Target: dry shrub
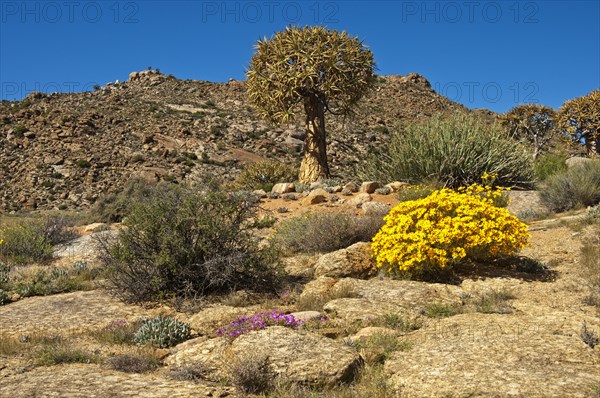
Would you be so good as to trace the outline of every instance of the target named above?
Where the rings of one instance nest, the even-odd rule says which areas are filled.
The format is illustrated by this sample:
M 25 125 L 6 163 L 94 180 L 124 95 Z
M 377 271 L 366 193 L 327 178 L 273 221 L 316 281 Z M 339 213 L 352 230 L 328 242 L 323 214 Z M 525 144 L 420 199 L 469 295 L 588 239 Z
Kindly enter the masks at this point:
M 362 241 L 370 241 L 384 223 L 383 218 L 384 214 L 379 214 L 360 216 L 344 213 L 333 213 L 312 212 L 283 221 L 277 228 L 273 237 L 273 241 L 284 249 L 293 253 L 321 253 L 330 252 L 348 247 L 353 244 Z

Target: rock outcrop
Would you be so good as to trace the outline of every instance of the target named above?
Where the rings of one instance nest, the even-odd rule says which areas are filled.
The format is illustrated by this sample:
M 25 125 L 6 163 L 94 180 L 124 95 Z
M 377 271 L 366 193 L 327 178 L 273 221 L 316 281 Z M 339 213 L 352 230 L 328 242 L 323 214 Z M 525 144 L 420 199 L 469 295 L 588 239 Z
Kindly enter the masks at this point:
M 32 93 L 21 101 L 0 103 L 0 211 L 43 209 L 76 209 L 89 207 L 101 196 L 119 189 L 132 177 L 138 177 L 150 182 L 165 180 L 195 183 L 209 175 L 231 182 L 247 163 L 270 157 L 294 166 L 300 163 L 304 134 L 302 122 L 281 128 L 272 127 L 258 117 L 245 96 L 244 82 L 211 83 L 203 81 L 180 80 L 153 70 L 132 73 L 126 82 L 108 84 L 93 92 L 54 94 Z M 371 149 L 385 145 L 389 140 L 389 129 L 399 124 L 430 116 L 437 112 L 468 111 L 465 107 L 437 94 L 423 77 L 412 74 L 405 77 L 396 76 L 380 77 L 376 89 L 360 102 L 355 118 L 348 120 L 332 115 L 327 118 L 329 162 L 333 177 L 351 180 L 356 164 L 365 158 Z

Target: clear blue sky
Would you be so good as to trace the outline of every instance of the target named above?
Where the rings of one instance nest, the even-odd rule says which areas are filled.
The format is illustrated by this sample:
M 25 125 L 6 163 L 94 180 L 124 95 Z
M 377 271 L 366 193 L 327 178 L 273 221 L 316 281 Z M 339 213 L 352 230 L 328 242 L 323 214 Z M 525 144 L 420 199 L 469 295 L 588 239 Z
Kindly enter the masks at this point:
M 361 38 L 374 53 L 379 75 L 416 73 L 424 75 L 438 92 L 471 108 L 485 107 L 501 113 L 520 103 L 535 102 L 557 108 L 566 100 L 586 94 L 600 86 L 600 1 L 370 1 L 114 1 L 59 0 L 55 1 L 16 1 L 0 0 L 0 99 L 20 99 L 32 91 L 89 91 L 93 85 L 126 80 L 130 72 L 153 67 L 179 78 L 218 81 L 243 78 L 257 39 L 268 36 L 290 24 L 303 25 L 323 25 L 333 29 L 345 30 Z

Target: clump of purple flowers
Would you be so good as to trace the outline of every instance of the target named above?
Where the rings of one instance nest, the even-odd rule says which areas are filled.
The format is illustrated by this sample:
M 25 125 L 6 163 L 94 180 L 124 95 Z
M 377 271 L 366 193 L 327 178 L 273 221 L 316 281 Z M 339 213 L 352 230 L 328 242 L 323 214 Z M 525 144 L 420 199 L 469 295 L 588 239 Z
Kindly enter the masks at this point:
M 129 326 L 126 320 L 124 319 L 120 319 L 118 320 L 114 320 L 110 322 L 105 326 L 102 329 L 103 332 L 112 332 L 126 328 Z
M 274 310 L 270 312 L 264 312 L 258 313 L 252 316 L 243 316 L 232 322 L 227 326 L 218 330 L 217 332 L 217 336 L 226 335 L 224 336 L 236 337 L 242 334 L 255 330 L 263 329 L 269 326 L 284 326 L 294 328 L 298 328 L 305 323 L 301 320 L 296 320 L 294 316 Z

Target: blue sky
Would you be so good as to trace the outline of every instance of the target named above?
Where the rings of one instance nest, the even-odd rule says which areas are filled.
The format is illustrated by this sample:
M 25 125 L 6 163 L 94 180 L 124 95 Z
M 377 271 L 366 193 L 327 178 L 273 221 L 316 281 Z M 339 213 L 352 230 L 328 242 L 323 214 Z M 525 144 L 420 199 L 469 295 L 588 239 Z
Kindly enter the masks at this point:
M 179 78 L 218 81 L 243 78 L 257 39 L 270 35 L 288 25 L 322 25 L 358 36 L 373 51 L 380 75 L 416 73 L 424 75 L 438 92 L 471 108 L 488 108 L 501 113 L 520 103 L 535 102 L 557 108 L 566 100 L 586 94 L 600 87 L 600 1 L 362 1 L 88 1 L 84 0 L 24 1 L 0 0 L 0 99 L 20 99 L 32 91 L 81 91 L 116 80 L 126 80 L 130 72 L 153 67 Z

